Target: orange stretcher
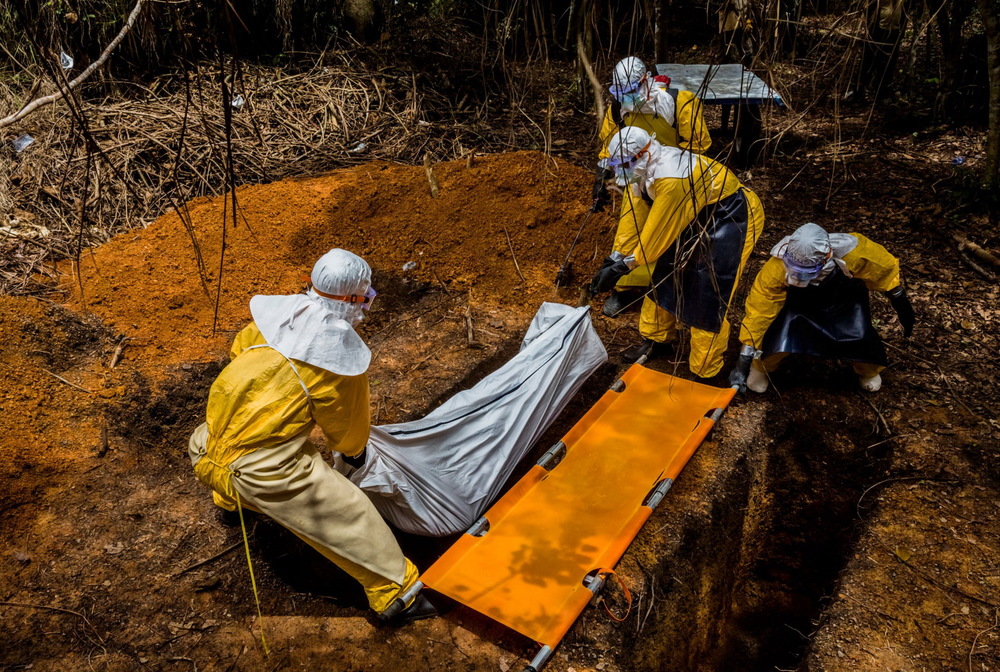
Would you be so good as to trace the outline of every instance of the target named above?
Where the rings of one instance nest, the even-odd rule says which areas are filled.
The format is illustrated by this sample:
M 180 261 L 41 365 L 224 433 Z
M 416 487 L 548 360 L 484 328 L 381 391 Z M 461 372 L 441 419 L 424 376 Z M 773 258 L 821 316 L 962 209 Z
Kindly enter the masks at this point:
M 540 669 L 591 599 L 596 595 L 613 568 L 735 394 L 735 390 L 712 387 L 633 365 L 571 430 L 497 502 L 423 575 L 415 591 L 426 585 L 538 642 L 542 648 L 526 670 Z

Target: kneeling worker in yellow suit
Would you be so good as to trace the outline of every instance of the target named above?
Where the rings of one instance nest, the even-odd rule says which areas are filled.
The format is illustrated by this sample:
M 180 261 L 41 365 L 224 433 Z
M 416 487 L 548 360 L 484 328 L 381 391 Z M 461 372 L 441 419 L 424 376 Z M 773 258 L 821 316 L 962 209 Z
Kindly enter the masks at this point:
M 881 337 L 872 325 L 868 291 L 884 292 L 899 317 L 905 337 L 909 337 L 916 320 L 913 308 L 900 282 L 899 261 L 883 247 L 860 234 L 828 233 L 817 224 L 807 223 L 779 242 L 771 251 L 771 257 L 759 271 L 746 302 L 746 310 L 739 338 L 743 346 L 738 364 L 730 375 L 730 383 L 744 391 L 765 392 L 769 385 L 769 373 L 775 371 L 786 356 L 795 353 L 851 361 L 863 389 L 874 393 L 881 388 L 881 371 L 885 368 L 886 355 Z
M 691 327 L 689 367 L 695 375 L 706 378 L 716 375 L 722 368 L 730 330 L 726 314 L 743 269 L 764 226 L 764 212 L 757 195 L 740 183 L 735 174 L 723 165 L 704 156 L 657 144 L 645 130 L 628 126 L 617 133 L 609 144 L 609 165 L 616 170 L 616 181 L 624 190 L 623 203 L 613 250 L 593 279 L 590 290 L 595 293 L 611 290 L 622 277 L 641 264 L 653 265 L 652 284 L 643 301 L 638 329 L 645 340 L 621 354 L 624 363 L 670 354 L 679 322 Z
M 362 584 L 372 608 L 381 615 L 417 581 L 418 569 L 404 556 L 394 536 L 365 494 L 339 472 L 327 464 L 308 437 L 317 424 L 325 435 L 329 446 L 357 468 L 363 461 L 370 428 L 369 386 L 366 374 L 372 353 L 354 329 L 376 294 L 371 287 L 371 268 L 361 257 L 336 248 L 319 259 L 312 271 L 312 287 L 305 295 L 252 297 L 250 307 L 254 321 L 238 334 L 231 348 L 231 361 L 214 382 L 209 393 L 206 422 L 197 428 L 189 441 L 189 455 L 198 479 L 213 489 L 215 504 L 230 511 L 240 507 L 261 513 L 280 523 Z M 403 622 L 434 615 L 434 607 L 419 594 L 396 618 Z

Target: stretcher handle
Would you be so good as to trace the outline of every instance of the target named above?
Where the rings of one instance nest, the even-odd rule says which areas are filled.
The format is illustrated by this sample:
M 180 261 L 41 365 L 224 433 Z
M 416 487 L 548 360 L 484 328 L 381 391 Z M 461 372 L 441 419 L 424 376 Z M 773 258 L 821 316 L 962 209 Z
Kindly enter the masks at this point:
M 566 451 L 566 446 L 563 441 L 559 441 L 546 451 L 537 462 L 536 465 L 541 467 L 547 471 L 551 470 L 549 466 L 552 462 L 564 456 Z
M 530 664 L 524 668 L 524 672 L 537 672 L 547 663 L 553 652 L 553 648 L 546 645 L 543 645 L 542 647 L 532 660 Z
M 384 623 L 389 621 L 395 617 L 404 610 L 408 603 L 412 602 L 423 588 L 424 582 L 417 580 L 411 587 L 401 594 L 382 612 L 378 616 L 380 621 Z
M 643 505 L 655 510 L 672 486 L 674 481 L 670 478 L 665 478 L 657 483 L 652 490 L 647 496 L 643 503 Z

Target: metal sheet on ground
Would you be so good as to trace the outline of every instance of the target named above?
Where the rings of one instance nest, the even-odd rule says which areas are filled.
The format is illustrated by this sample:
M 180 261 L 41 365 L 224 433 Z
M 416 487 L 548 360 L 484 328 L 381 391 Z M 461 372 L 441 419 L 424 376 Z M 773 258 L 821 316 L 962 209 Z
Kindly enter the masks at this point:
M 702 101 L 708 104 L 740 104 L 759 105 L 765 103 L 776 103 L 783 106 L 781 96 L 756 75 L 739 64 L 708 65 L 704 64 L 656 64 L 657 74 L 669 76 L 671 80 L 670 87 L 695 92 Z M 709 75 L 708 84 L 704 82 Z
M 594 570 L 613 567 L 652 511 L 642 502 L 659 481 L 676 477 L 714 424 L 706 415 L 727 405 L 735 392 L 688 381 L 635 365 L 623 375 L 624 391 L 607 393 L 565 436 L 566 456 L 551 472 L 536 465 L 485 514 L 490 530 L 480 538 L 466 534 L 421 577 L 426 585 L 549 647 L 556 646 L 592 596 L 583 581 Z

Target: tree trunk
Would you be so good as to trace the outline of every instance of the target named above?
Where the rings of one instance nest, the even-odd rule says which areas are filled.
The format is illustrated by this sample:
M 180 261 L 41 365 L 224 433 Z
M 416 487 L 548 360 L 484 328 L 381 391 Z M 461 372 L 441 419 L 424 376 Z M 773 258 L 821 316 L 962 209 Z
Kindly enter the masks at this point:
M 654 0 L 654 49 L 655 63 L 665 63 L 669 61 L 668 52 L 668 47 L 666 35 L 667 29 L 667 23 L 669 15 L 669 0 Z M 655 71 L 655 67 L 650 69 Z
M 989 120 L 986 162 L 983 183 L 988 193 L 995 193 L 1000 187 L 1000 0 L 977 0 L 984 25 L 987 39 L 987 64 L 989 76 Z
M 967 0 L 943 0 L 937 15 L 938 32 L 941 46 L 940 79 L 935 107 L 935 117 L 951 123 L 956 112 L 956 81 L 957 69 L 964 43 L 962 35 L 964 26 L 972 11 L 972 3 Z
M 378 9 L 373 0 L 344 0 L 341 9 L 347 21 L 350 33 L 361 42 L 368 43 L 374 42 L 378 35 L 380 28 L 378 20 Z

